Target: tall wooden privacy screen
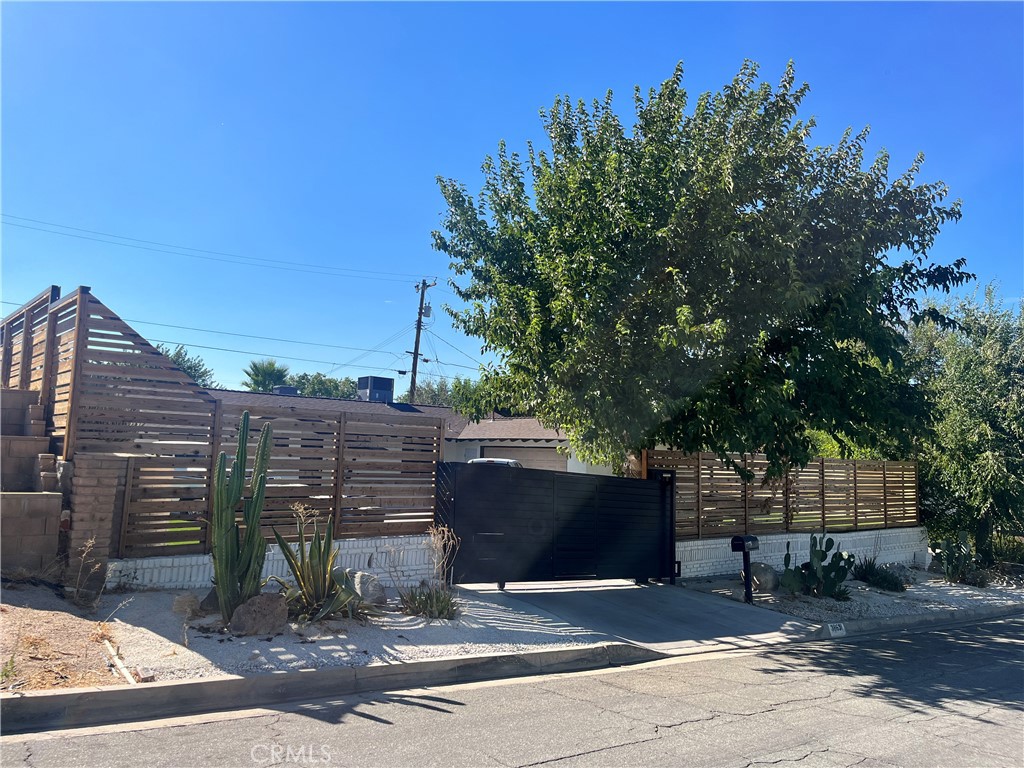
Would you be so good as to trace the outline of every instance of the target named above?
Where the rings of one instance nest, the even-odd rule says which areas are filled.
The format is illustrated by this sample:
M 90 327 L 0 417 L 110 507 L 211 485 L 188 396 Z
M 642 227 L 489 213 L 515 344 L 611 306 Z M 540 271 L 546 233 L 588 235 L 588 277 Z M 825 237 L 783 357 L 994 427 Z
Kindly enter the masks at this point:
M 433 520 L 435 463 L 440 457 L 445 425 L 442 419 L 396 412 L 384 405 L 270 397 L 254 405 L 247 394 L 204 390 L 84 287 L 61 299 L 54 286 L 5 319 L 0 327 L 0 380 L 4 387 L 40 390 L 52 449 L 70 461 L 85 454 L 104 455 L 102 472 L 124 468 L 127 486 L 114 535 L 116 551 L 123 557 L 208 552 L 211 477 L 218 452 L 234 453 L 241 414 L 248 409 L 251 415 L 249 441 L 253 450 L 263 423 L 272 423 L 274 436 L 268 483 L 264 531 L 269 537 L 274 526 L 290 537 L 294 532 L 293 505 L 302 504 L 332 523 L 337 536 L 423 533 Z
M 662 450 L 651 450 L 644 453 L 644 469 L 672 469 L 676 479 L 676 539 L 712 538 L 746 534 L 765 534 L 791 532 L 849 531 L 918 525 L 916 464 L 911 462 L 817 459 L 801 470 L 793 470 L 788 481 L 769 486 L 763 485 L 767 461 L 764 455 L 732 455 L 733 459 L 754 473 L 754 481 L 746 484 L 732 468 L 713 454 L 691 454 Z

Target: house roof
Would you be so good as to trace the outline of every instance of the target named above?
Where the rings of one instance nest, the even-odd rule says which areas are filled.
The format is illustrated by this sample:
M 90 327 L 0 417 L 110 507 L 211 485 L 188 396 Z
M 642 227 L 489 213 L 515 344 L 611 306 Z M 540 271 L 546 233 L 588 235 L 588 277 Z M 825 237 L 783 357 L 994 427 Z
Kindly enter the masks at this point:
M 352 413 L 406 414 L 445 419 L 446 425 L 445 439 L 456 438 L 467 424 L 468 420 L 448 407 L 413 404 L 372 402 L 367 401 L 279 394 L 217 389 L 208 389 L 209 394 L 216 399 L 227 404 L 245 407 L 318 410 L 333 413 L 347 412 Z
M 543 427 L 537 419 L 528 417 L 496 417 L 484 421 L 468 423 L 458 436 L 457 440 L 472 440 L 517 441 L 521 440 L 555 442 L 566 442 L 567 436 L 558 430 Z

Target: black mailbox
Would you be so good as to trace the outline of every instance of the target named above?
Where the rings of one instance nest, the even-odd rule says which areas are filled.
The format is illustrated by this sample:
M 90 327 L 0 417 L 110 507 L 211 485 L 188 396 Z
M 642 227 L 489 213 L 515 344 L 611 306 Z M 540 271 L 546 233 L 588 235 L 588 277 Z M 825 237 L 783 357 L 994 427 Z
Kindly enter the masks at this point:
M 750 535 L 738 535 L 731 538 L 731 551 L 736 552 L 749 552 L 758 550 L 759 546 L 758 537 Z

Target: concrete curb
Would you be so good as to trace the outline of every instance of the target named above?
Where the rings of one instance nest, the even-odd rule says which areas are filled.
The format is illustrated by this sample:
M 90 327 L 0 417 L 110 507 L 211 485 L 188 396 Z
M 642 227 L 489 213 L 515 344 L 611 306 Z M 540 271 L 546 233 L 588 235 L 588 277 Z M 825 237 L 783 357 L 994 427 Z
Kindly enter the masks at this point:
M 361 667 L 334 667 L 243 677 L 235 676 L 203 680 L 176 681 L 23 693 L 0 694 L 0 715 L 4 735 L 93 726 L 260 707 L 272 707 L 282 703 L 358 693 L 597 669 L 669 658 L 663 653 L 624 643 L 607 643 L 594 646 L 491 656 L 466 656 L 404 663 L 372 665 Z
M 919 614 L 833 623 L 826 623 L 808 638 L 812 640 L 837 639 L 858 635 L 933 627 L 954 624 L 992 620 L 1011 616 L 1024 614 L 1024 605 L 985 606 L 974 608 L 959 608 L 932 612 L 926 615 Z M 844 630 L 838 634 L 833 628 L 840 624 Z

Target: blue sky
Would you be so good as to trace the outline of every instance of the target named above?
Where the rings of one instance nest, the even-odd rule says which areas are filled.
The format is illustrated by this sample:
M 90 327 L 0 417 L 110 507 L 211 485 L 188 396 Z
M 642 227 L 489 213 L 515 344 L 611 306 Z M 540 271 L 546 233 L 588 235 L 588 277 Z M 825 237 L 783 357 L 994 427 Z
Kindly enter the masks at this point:
M 655 86 L 682 60 L 690 94 L 722 87 L 748 57 L 760 63 L 763 77 L 774 83 L 790 58 L 811 89 L 802 115 L 817 117 L 816 144 L 833 143 L 847 126 L 872 125 L 871 149 L 888 148 L 893 176 L 924 151 L 923 180 L 943 179 L 963 202 L 965 218 L 943 230 L 932 256 L 943 263 L 964 255 L 981 282 L 1000 281 L 1003 298 L 1024 296 L 1024 5 L 1017 3 L 589 4 L 6 3 L 2 4 L 2 299 L 20 304 L 54 282 L 69 291 L 81 283 L 126 319 L 310 342 L 305 345 L 133 323 L 150 339 L 186 343 L 213 367 L 221 384 L 236 388 L 251 357 L 276 356 L 296 371 L 391 375 L 409 367 L 418 277 L 440 278 L 428 296 L 435 310 L 424 346 L 426 375 L 471 375 L 480 344 L 453 331 L 440 307 L 455 298 L 446 291 L 447 259 L 429 247 L 444 208 L 434 177 L 453 177 L 479 190 L 481 162 L 504 138 L 517 151 L 543 138 L 538 113 L 559 94 L 590 100 L 613 88 L 620 113 L 631 112 L 633 85 Z M 84 238 L 125 241 L 81 229 L 207 251 L 156 252 Z M 384 350 L 369 354 L 337 346 Z

